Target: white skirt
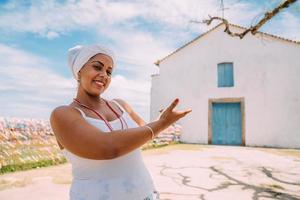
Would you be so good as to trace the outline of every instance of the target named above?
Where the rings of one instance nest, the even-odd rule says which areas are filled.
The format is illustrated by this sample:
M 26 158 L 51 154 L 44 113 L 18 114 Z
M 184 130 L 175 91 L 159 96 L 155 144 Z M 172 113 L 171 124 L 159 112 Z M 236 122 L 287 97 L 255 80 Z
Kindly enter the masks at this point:
M 69 195 L 71 200 L 121 200 L 119 199 L 126 200 L 159 200 L 159 192 L 157 192 L 153 185 L 149 185 L 141 179 L 137 179 L 109 180 L 104 181 L 100 180 L 89 180 L 91 179 L 83 180 L 73 179 Z

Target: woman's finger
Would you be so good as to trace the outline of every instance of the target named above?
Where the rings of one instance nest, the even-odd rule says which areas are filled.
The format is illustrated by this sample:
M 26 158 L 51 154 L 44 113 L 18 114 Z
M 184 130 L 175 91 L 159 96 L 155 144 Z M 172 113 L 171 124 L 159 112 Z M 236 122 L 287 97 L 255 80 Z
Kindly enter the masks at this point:
M 167 109 L 168 110 L 172 111 L 176 106 L 178 104 L 179 100 L 177 97 Z
M 177 112 L 177 114 L 178 114 L 183 117 L 184 116 L 192 111 L 192 109 L 188 109 L 186 110 Z

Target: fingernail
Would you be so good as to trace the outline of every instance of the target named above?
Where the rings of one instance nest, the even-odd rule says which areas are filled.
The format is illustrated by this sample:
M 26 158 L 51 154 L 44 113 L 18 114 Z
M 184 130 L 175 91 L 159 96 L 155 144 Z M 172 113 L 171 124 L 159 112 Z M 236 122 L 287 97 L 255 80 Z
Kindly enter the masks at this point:
M 175 102 L 178 102 L 180 100 L 177 98 L 176 97 Z

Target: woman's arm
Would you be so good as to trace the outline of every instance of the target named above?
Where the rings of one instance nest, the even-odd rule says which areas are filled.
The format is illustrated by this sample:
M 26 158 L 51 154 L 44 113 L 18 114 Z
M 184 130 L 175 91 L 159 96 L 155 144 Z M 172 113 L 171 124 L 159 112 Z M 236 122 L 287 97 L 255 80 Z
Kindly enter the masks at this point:
M 151 139 L 151 131 L 145 126 L 123 130 L 119 130 L 106 133 L 100 130 L 83 119 L 79 111 L 72 107 L 68 106 L 57 107 L 51 114 L 50 119 L 51 126 L 58 141 L 67 149 L 71 152 L 79 156 L 86 158 L 99 160 L 112 159 L 128 153 L 141 146 Z M 174 101 L 164 112 L 161 116 L 159 120 L 146 124 L 152 128 L 155 134 L 156 135 L 170 125 L 184 116 L 192 110 L 189 110 L 178 112 L 173 111 L 178 102 Z
M 146 125 L 146 123 L 132 108 L 128 103 L 121 99 L 115 99 L 126 111 L 135 122 L 140 126 Z

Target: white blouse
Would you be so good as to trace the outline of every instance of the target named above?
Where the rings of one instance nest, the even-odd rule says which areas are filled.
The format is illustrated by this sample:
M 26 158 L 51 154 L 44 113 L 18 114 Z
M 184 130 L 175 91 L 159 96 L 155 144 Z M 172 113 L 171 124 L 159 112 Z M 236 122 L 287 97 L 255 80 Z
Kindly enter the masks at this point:
M 70 191 L 70 200 L 145 200 L 156 199 L 155 195 L 158 195 L 155 188 L 150 175 L 143 161 L 141 153 L 141 149 L 137 149 L 127 154 L 111 160 L 96 160 L 80 157 L 65 149 L 61 150 L 72 166 L 72 172 L 73 178 Z M 91 124 L 109 134 L 110 131 L 104 121 L 86 116 L 82 110 L 78 109 L 86 120 Z M 122 116 L 128 125 L 128 128 L 133 128 L 138 126 L 131 118 L 127 112 L 115 101 L 112 102 L 116 103 L 123 112 Z M 119 119 L 117 119 L 109 122 L 115 131 L 121 129 L 121 123 Z

